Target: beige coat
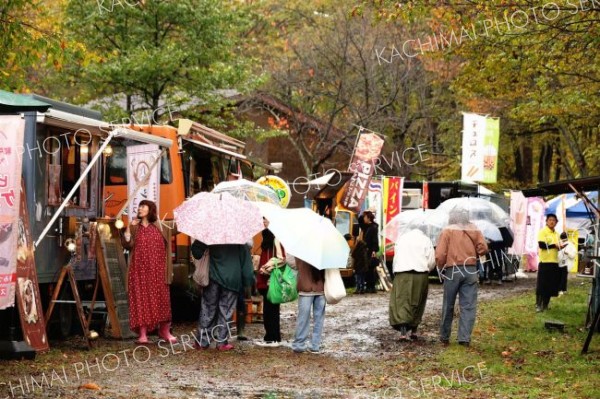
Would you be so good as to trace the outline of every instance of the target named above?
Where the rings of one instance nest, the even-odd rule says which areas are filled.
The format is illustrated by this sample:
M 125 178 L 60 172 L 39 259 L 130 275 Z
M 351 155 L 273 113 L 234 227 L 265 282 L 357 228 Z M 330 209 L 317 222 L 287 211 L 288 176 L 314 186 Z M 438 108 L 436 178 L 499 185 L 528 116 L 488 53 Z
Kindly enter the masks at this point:
M 157 220 L 157 221 L 153 223 L 160 231 L 164 239 L 164 243 L 166 251 L 166 265 L 165 276 L 167 284 L 171 284 L 173 280 L 173 266 L 170 245 L 172 236 L 178 234 L 174 221 L 166 222 L 162 222 Z M 122 234 L 121 241 L 124 248 L 130 250 L 129 259 L 129 263 L 132 260 L 135 252 L 135 239 L 138 231 L 139 225 L 130 225 L 131 238 L 127 242 Z

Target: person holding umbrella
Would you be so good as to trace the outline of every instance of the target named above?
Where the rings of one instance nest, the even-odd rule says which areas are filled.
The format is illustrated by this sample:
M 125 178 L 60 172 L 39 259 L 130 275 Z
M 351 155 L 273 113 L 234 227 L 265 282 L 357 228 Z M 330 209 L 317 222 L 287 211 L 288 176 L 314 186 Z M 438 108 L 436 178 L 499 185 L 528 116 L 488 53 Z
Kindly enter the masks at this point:
M 171 256 L 167 248 L 170 241 L 171 230 L 158 221 L 156 204 L 148 200 L 144 200 L 139 203 L 137 218 L 131 221 L 122 238 L 123 247 L 130 250 L 128 278 L 128 295 L 130 311 L 130 329 L 139 333 L 137 343 L 142 344 L 148 343 L 147 333 L 159 327 L 158 336 L 171 343 L 178 341 L 170 332 L 172 316 L 171 310 L 169 286 L 172 276 Z
M 479 277 L 476 262 L 478 257 L 485 255 L 488 251 L 487 244 L 481 232 L 475 224 L 469 222 L 469 214 L 467 210 L 454 208 L 449 214 L 449 225 L 442 230 L 435 253 L 437 267 L 442 269 L 441 273 L 444 291 L 443 295 L 442 316 L 440 331 L 440 341 L 445 345 L 449 344 L 455 304 L 457 295 L 459 299 L 460 313 L 459 319 L 458 338 L 459 345 L 470 346 L 471 334 L 475 323 Z
M 429 273 L 435 266 L 435 251 L 431 240 L 426 234 L 426 226 L 422 225 L 400 236 L 395 243 L 395 254 L 393 262 L 394 279 L 389 306 L 389 321 L 391 326 L 400 332 L 400 341 L 408 340 L 410 330 L 410 338 L 417 339 L 416 331 L 422 319 L 428 295 Z
M 311 353 L 320 353 L 326 303 L 324 292 L 325 275 L 324 270 L 320 270 L 314 267 L 310 264 L 296 257 L 296 265 L 298 270 L 297 285 L 299 297 L 298 298 L 298 306 L 297 323 L 294 341 L 292 344 L 292 350 L 297 353 L 302 353 L 308 350 Z M 307 344 L 310 327 L 310 321 L 311 309 L 313 317 L 313 329 L 310 344 L 307 349 Z
M 173 210 L 179 231 L 209 246 L 209 283 L 202 291 L 201 306 L 198 328 L 197 346 L 201 349 L 208 349 L 211 337 L 217 342 L 217 350 L 230 350 L 234 347 L 228 341 L 229 324 L 233 317 L 239 293 L 243 289 L 250 289 L 254 284 L 255 280 L 250 251 L 246 244 L 253 236 L 263 229 L 261 212 L 253 203 L 235 198 L 228 193 L 212 193 L 200 192 Z

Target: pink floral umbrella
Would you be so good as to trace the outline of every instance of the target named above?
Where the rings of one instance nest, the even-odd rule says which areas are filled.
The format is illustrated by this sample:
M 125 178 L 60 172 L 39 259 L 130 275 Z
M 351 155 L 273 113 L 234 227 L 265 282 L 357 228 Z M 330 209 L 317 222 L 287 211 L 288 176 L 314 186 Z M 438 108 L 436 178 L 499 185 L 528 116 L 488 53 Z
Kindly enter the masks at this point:
M 235 198 L 226 192 L 217 194 L 202 192 L 187 200 L 174 210 L 175 220 L 179 231 L 208 245 L 225 244 L 245 244 L 256 234 L 264 229 L 263 221 L 260 210 L 251 202 Z

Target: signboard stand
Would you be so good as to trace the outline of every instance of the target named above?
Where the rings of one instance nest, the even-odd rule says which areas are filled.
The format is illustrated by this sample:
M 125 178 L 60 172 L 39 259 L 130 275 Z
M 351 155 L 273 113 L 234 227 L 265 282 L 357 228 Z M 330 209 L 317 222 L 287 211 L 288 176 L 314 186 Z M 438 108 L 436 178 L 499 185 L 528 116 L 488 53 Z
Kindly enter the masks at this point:
M 85 316 L 82 303 L 79 294 L 74 272 L 72 265 L 75 258 L 73 253 L 68 264 L 62 268 L 55 288 L 46 315 L 46 320 L 50 320 L 54 307 L 56 303 L 75 303 L 80 322 L 88 349 L 92 347 L 91 343 L 90 334 L 88 324 L 88 320 Z M 61 290 L 64 279 L 68 276 L 69 281 L 74 299 L 74 301 L 69 301 L 57 300 Z M 95 301 L 95 297 L 97 290 L 95 290 L 93 299 L 92 300 L 92 305 Z M 93 311 L 93 305 L 90 311 L 90 318 Z

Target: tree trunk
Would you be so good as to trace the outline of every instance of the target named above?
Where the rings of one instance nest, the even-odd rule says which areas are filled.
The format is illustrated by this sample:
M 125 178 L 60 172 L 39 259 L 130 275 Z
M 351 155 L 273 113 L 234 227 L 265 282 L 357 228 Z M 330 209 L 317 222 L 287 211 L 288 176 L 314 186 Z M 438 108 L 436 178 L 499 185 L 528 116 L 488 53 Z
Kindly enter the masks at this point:
M 532 183 L 533 177 L 533 153 L 531 145 L 529 142 L 521 142 L 518 147 L 514 150 L 515 164 L 515 171 L 514 175 L 515 179 L 525 184 L 529 184 Z

